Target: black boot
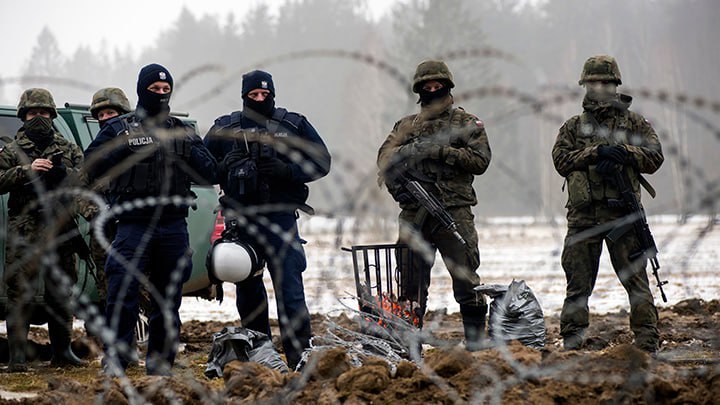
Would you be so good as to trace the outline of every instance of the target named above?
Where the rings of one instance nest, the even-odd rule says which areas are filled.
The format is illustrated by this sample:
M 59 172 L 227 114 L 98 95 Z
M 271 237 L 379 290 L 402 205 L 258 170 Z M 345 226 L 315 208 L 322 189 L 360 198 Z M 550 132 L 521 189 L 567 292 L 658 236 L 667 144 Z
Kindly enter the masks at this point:
M 88 364 L 76 356 L 71 349 L 71 341 L 72 319 L 64 321 L 56 319 L 50 319 L 48 326 L 49 334 L 53 355 L 50 362 L 51 366 L 84 366 Z
M 6 323 L 7 330 L 9 355 L 8 370 L 11 372 L 25 372 L 29 370 L 26 361 L 27 338 L 29 330 L 29 326 L 24 319 L 17 319 L 13 316 L 8 316 Z
M 466 343 L 466 349 L 469 351 L 476 351 L 482 348 L 482 342 L 485 336 L 485 329 L 487 305 L 483 304 L 476 306 L 461 304 L 460 309 L 463 325 Z

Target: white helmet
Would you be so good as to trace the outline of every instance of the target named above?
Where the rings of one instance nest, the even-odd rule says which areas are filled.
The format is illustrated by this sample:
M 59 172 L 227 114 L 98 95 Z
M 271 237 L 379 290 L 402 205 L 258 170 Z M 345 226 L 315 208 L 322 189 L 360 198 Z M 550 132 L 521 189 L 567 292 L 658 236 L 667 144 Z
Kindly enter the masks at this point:
M 241 282 L 249 278 L 261 275 L 265 264 L 258 256 L 254 249 L 250 244 L 235 240 L 229 240 L 221 238 L 216 241 L 209 252 L 207 263 L 208 271 L 211 280 L 215 282 L 225 282 L 236 283 Z

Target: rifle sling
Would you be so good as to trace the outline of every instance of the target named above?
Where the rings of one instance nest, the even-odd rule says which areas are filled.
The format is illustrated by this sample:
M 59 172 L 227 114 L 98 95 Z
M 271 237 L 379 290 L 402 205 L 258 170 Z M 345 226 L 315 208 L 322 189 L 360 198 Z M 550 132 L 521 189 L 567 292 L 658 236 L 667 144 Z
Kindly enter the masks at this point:
M 638 174 L 639 178 L 639 181 L 642 186 L 649 194 L 652 198 L 656 198 L 656 191 L 652 186 L 645 178 L 645 177 L 640 174 Z

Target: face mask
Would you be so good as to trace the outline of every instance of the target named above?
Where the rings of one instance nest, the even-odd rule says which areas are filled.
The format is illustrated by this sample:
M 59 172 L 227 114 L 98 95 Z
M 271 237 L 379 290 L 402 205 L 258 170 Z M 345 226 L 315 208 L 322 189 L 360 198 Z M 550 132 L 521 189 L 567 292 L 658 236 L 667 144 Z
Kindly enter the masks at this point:
M 595 101 L 600 102 L 607 102 L 615 98 L 617 94 L 617 84 L 610 82 L 605 83 L 601 82 L 586 82 L 586 93 L 588 98 Z
M 450 86 L 445 86 L 433 92 L 422 89 L 419 90 L 419 101 L 421 105 L 425 105 L 429 104 L 438 99 L 443 98 L 450 93 Z
M 36 116 L 31 119 L 25 122 L 24 125 L 25 131 L 30 133 L 43 135 L 52 134 L 52 119 L 41 116 Z
M 172 93 L 160 94 L 147 90 L 143 90 L 138 97 L 138 105 L 146 112 L 148 116 L 156 116 L 161 113 L 169 113 L 170 109 L 169 102 Z
M 266 117 L 271 117 L 274 109 L 274 96 L 270 95 L 260 102 L 254 100 L 247 97 L 244 98 L 244 109 L 249 109 L 253 111 Z

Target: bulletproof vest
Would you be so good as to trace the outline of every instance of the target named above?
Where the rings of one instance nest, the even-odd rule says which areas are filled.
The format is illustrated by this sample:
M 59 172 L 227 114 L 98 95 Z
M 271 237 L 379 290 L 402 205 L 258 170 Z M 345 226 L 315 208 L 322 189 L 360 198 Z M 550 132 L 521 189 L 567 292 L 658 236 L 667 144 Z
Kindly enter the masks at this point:
M 257 163 L 259 159 L 277 157 L 277 152 L 273 145 L 277 138 L 291 136 L 290 132 L 297 132 L 301 117 L 294 115 L 288 115 L 288 111 L 283 108 L 276 108 L 272 118 L 265 122 L 266 128 L 241 128 L 241 122 L 244 114 L 240 111 L 236 111 L 231 114 L 229 124 L 222 129 L 233 134 L 234 141 L 233 150 L 225 157 L 225 164 L 227 171 L 226 183 L 223 188 L 226 194 L 235 201 L 244 204 L 260 204 L 269 202 L 271 195 L 271 184 L 258 173 Z M 253 121 L 258 117 L 252 117 Z
M 416 135 L 419 139 L 426 140 L 430 140 L 440 145 L 448 145 L 459 148 L 466 147 L 468 138 L 474 128 L 469 128 L 462 124 L 462 120 L 463 114 L 458 114 L 456 108 L 452 108 L 446 121 L 441 121 L 434 125 L 423 125 Z M 459 176 L 467 174 L 455 165 L 444 164 L 447 162 L 430 159 L 425 159 L 420 164 L 419 170 L 426 176 L 436 182 L 446 181 L 454 179 Z
M 120 120 L 121 129 L 116 136 L 125 138 L 127 148 L 134 154 L 141 154 L 145 156 L 142 160 L 133 164 L 110 182 L 109 190 L 111 194 L 132 197 L 190 195 L 190 181 L 185 171 L 181 169 L 177 162 L 180 156 L 188 156 L 190 151 L 178 150 L 180 144 L 176 142 L 164 142 L 151 132 L 146 130 L 134 115 L 129 115 L 127 118 Z M 184 131 L 188 130 L 179 126 L 170 130 Z
M 618 112 L 615 116 L 605 120 L 601 123 L 590 113 L 586 111 L 581 114 L 576 129 L 577 138 L 580 146 L 585 147 L 592 145 L 617 145 L 630 144 L 629 140 L 636 130 L 629 118 L 629 113 L 625 111 Z M 585 187 L 590 191 L 590 200 L 599 201 L 605 201 L 620 198 L 620 194 L 614 184 L 595 171 L 595 165 L 590 165 L 587 174 L 588 182 L 587 186 L 576 187 L 569 187 L 569 193 L 585 192 Z M 639 174 L 633 166 L 626 165 L 624 169 L 627 173 L 634 191 L 639 192 Z M 575 196 L 570 196 L 574 200 L 583 197 Z

